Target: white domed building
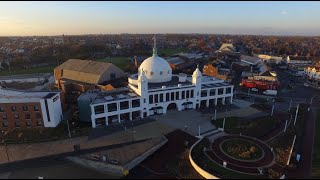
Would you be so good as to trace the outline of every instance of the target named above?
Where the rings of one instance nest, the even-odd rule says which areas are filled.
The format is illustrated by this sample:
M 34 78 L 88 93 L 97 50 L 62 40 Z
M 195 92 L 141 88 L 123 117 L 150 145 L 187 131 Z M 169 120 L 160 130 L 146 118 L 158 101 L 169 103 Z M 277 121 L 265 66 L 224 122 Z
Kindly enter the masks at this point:
M 142 118 L 158 114 L 166 114 L 168 110 L 176 110 L 180 111 L 188 109 L 192 109 L 217 106 L 219 104 L 223 105 L 227 103 L 232 103 L 233 99 L 233 85 L 227 83 L 223 80 L 207 76 L 203 76 L 198 66 L 192 75 L 182 74 L 172 74 L 172 69 L 167 61 L 157 55 L 156 40 L 154 39 L 153 55 L 143 61 L 138 69 L 138 73 L 131 75 L 128 79 L 128 88 L 120 88 L 114 91 L 102 92 L 93 94 L 88 93 L 82 95 L 78 98 L 90 99 L 92 127 L 105 126 L 114 123 L 119 123 L 138 118 Z

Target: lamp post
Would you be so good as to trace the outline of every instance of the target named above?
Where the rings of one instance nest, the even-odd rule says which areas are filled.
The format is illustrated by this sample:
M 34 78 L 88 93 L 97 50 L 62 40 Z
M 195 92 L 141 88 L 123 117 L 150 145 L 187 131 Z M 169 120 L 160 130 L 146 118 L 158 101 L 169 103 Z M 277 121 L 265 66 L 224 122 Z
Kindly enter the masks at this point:
M 294 126 L 296 123 L 297 117 L 299 109 L 299 105 L 298 103 L 297 108 L 294 122 Z
M 71 135 L 69 123 L 68 118 L 67 120 L 67 124 L 68 130 L 69 138 L 71 138 Z
M 215 120 L 216 120 L 217 109 L 215 109 L 214 121 Z
M 288 111 L 290 112 L 292 103 L 292 97 L 291 99 Z
M 250 88 L 248 88 L 248 95 L 247 95 L 249 98 L 250 94 Z
M 275 99 L 273 99 L 272 103 L 273 101 L 273 104 L 271 114 L 271 116 L 273 116 L 274 110 L 274 105 Z

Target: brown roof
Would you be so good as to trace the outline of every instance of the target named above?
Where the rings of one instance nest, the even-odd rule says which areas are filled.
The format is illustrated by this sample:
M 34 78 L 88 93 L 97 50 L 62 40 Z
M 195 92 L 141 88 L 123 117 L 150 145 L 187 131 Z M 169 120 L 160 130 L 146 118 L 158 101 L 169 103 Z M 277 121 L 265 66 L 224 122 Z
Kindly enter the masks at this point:
M 111 80 L 109 76 L 107 78 L 106 73 L 107 72 L 112 72 L 117 74 L 117 78 L 124 76 L 124 71 L 119 68 L 111 63 L 102 62 L 89 60 L 71 59 L 69 59 L 69 60 L 62 64 L 56 68 L 54 69 L 63 69 L 62 78 L 63 79 L 71 80 L 91 84 L 98 84 L 103 82 L 101 81 Z
M 101 74 L 107 70 L 112 64 L 112 63 L 101 62 L 97 61 L 87 60 L 73 59 L 69 59 L 69 60 L 57 67 L 56 69 L 65 69 L 70 70 L 87 73 L 100 75 Z

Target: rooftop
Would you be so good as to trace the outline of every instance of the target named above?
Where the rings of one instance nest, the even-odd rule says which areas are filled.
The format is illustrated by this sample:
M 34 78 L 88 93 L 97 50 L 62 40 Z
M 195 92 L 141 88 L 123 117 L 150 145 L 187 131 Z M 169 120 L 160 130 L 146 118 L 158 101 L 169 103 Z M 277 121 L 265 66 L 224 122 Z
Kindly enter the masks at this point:
M 47 98 L 51 98 L 60 92 L 48 91 L 23 91 L 4 89 L 0 89 L 0 102 L 3 103 L 20 103 L 35 102 L 39 102 L 41 98 L 42 99 Z
M 88 92 L 83 94 L 78 98 L 81 99 L 91 99 L 91 104 L 97 104 L 115 101 L 127 99 L 127 100 L 130 99 L 140 97 L 139 95 L 131 91 L 127 88 L 117 88 L 119 89 L 102 92 Z

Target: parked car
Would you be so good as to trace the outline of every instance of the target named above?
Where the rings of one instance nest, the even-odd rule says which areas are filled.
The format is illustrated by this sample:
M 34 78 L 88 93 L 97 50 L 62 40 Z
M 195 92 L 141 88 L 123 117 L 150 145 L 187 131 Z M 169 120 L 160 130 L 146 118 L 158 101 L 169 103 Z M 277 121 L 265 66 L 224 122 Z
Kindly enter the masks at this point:
M 305 88 L 306 87 L 307 87 L 311 86 L 307 83 L 304 83 Z
M 256 88 L 251 88 L 251 91 L 258 92 L 258 89 Z

